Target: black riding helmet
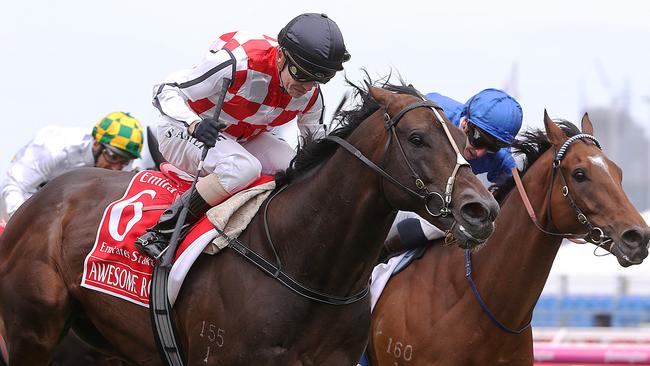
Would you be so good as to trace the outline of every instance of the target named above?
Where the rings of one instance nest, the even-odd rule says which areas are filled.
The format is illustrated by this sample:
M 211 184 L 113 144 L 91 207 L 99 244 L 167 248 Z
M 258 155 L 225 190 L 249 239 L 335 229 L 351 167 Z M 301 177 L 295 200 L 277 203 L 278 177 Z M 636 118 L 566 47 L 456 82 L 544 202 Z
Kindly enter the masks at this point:
M 343 70 L 343 62 L 350 60 L 350 55 L 346 50 L 342 34 L 336 23 L 330 19 L 325 14 L 305 13 L 294 18 L 279 32 L 278 39 L 279 44 L 291 64 L 295 65 L 301 72 L 311 79 L 323 83 L 328 81 L 339 71 Z

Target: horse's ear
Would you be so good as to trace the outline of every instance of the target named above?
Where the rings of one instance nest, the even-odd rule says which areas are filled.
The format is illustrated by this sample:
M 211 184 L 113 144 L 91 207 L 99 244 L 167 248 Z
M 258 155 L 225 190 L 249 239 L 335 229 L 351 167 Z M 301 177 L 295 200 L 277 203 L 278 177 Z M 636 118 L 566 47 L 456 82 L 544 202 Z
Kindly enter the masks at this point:
M 548 115 L 548 114 L 545 108 L 544 113 L 544 121 L 546 133 L 549 140 L 553 145 L 559 146 L 564 143 L 568 137 L 566 135 L 562 130 Z
M 593 125 L 586 111 L 582 118 L 581 125 L 582 134 L 583 133 L 588 134 L 593 136 Z
M 393 98 L 393 93 L 384 89 L 370 86 L 369 85 L 368 89 L 371 96 L 377 102 L 384 107 L 387 107 L 391 98 L 392 96 Z

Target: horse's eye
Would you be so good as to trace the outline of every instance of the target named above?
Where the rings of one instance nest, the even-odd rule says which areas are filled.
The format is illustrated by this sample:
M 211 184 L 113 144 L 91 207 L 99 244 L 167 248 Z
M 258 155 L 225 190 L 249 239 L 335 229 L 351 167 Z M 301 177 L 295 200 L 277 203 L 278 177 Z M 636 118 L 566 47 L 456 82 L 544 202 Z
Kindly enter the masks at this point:
M 578 182 L 582 182 L 588 179 L 587 178 L 585 171 L 581 169 L 576 169 L 572 174 L 574 179 Z
M 422 146 L 424 143 L 424 141 L 420 135 L 416 134 L 410 136 L 408 141 L 415 146 L 418 147 Z

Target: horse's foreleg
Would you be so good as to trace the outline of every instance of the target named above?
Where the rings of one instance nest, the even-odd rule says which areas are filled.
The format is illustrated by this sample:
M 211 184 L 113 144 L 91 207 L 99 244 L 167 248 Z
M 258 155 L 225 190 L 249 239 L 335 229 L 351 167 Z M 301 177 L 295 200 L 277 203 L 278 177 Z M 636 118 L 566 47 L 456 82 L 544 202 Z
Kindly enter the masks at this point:
M 2 299 L 2 317 L 5 322 L 7 347 L 9 355 L 9 366 L 30 366 L 47 365 L 50 361 L 53 350 L 63 335 L 66 327 L 66 320 L 70 315 L 70 301 L 66 287 L 56 270 L 46 263 L 36 261 L 24 266 L 16 266 L 2 279 L 3 285 L 0 291 L 0 299 Z

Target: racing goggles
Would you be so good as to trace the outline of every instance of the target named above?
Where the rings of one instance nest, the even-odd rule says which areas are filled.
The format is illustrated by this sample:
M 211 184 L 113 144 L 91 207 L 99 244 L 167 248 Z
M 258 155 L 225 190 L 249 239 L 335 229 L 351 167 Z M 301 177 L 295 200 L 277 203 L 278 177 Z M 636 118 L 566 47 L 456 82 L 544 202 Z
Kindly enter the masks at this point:
M 300 82 L 316 82 L 320 84 L 324 84 L 326 83 L 335 76 L 336 72 L 335 70 L 322 70 L 311 72 L 300 66 L 295 61 L 290 54 L 290 53 L 285 50 L 284 53 L 286 55 L 288 66 L 288 70 L 290 75 L 295 81 Z
M 106 144 L 102 144 L 103 148 L 102 150 L 102 154 L 105 160 L 110 164 L 115 164 L 128 165 L 133 159 L 124 155 L 117 151 L 118 149 L 112 146 Z
M 468 120 L 467 127 L 467 132 L 468 140 L 471 145 L 476 148 L 482 148 L 486 149 L 488 153 L 495 153 L 502 148 L 510 146 L 508 144 L 492 136 L 475 125 Z

